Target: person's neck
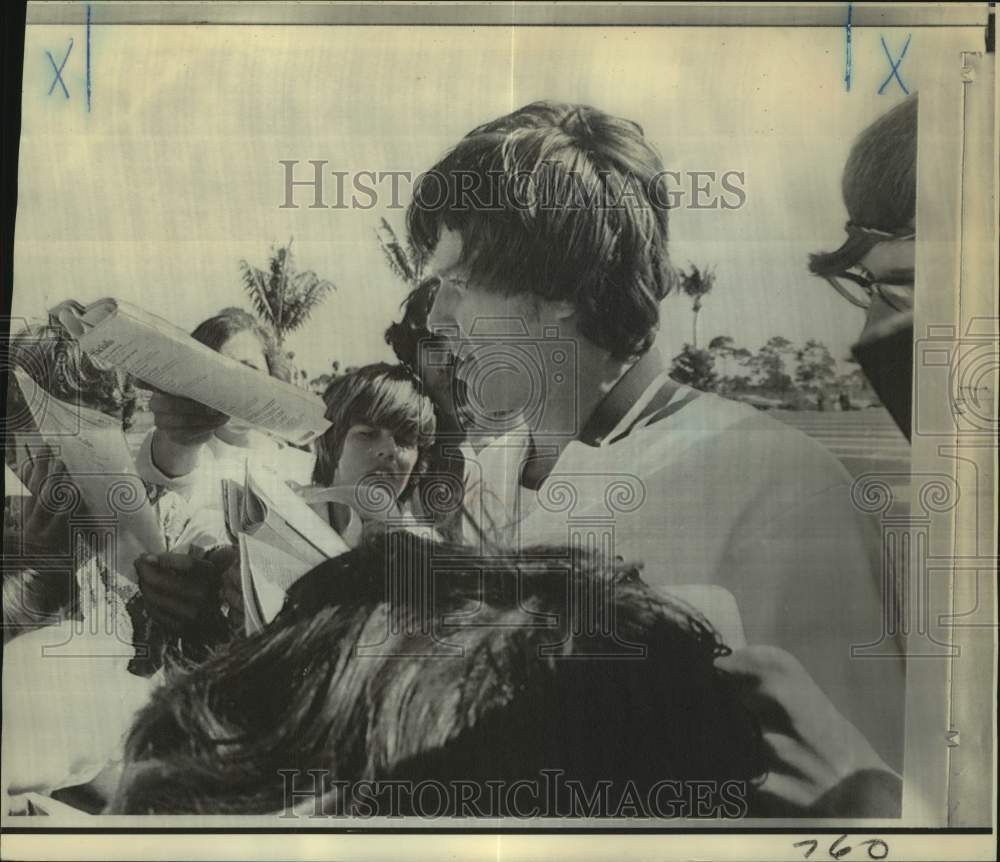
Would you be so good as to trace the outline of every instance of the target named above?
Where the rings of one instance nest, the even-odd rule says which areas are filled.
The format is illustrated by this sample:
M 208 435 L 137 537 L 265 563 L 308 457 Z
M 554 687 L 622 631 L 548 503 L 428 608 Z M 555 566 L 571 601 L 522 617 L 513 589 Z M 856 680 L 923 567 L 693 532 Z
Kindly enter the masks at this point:
M 576 379 L 578 384 L 575 391 L 563 389 L 555 391 L 542 412 L 542 420 L 537 425 L 529 424 L 531 439 L 530 452 L 521 477 L 521 485 L 536 491 L 549 475 L 566 447 L 577 437 L 601 402 L 628 371 L 632 365 L 612 358 L 610 354 L 582 338 L 578 338 Z

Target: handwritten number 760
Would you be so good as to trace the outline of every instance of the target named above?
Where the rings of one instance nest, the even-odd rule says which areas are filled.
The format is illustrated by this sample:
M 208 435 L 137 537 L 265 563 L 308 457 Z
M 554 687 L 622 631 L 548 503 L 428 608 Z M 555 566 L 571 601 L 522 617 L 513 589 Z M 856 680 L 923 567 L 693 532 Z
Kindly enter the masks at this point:
M 882 860 L 888 857 L 889 850 L 888 845 L 880 839 L 868 839 L 857 843 L 862 846 L 867 845 L 867 852 L 870 859 L 875 860 Z M 853 850 L 852 846 L 843 844 L 847 837 L 846 833 L 839 836 L 828 848 L 829 857 L 839 860 Z M 810 838 L 793 844 L 794 848 L 805 847 L 803 859 L 809 859 L 819 846 L 819 841 Z

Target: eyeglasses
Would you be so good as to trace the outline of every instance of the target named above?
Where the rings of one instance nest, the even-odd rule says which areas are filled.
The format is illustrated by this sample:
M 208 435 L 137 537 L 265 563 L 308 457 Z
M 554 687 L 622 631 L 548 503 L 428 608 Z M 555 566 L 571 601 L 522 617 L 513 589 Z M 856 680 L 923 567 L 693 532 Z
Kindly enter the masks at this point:
M 866 310 L 870 309 L 876 296 L 896 312 L 912 311 L 914 280 L 912 262 L 908 268 L 895 270 L 876 278 L 870 270 L 858 264 L 838 274 L 822 276 L 842 297 L 855 306 Z M 847 226 L 848 232 L 856 231 L 886 238 L 877 241 L 876 246 L 886 242 L 894 247 L 899 243 L 913 243 L 917 234 L 912 228 L 904 228 L 898 232 L 888 232 L 856 225 L 849 222 Z
M 871 307 L 873 300 L 876 296 L 897 312 L 910 311 L 913 307 L 913 284 L 912 277 L 907 280 L 900 278 L 880 281 L 863 269 L 860 273 L 848 271 L 835 275 L 824 276 L 825 280 L 846 300 L 857 307 L 867 310 Z

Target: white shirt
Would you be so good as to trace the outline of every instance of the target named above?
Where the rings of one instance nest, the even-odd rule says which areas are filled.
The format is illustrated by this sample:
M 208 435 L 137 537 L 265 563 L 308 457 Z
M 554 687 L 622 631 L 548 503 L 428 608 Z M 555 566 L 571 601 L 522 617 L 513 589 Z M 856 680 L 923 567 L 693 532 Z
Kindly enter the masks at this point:
M 530 448 L 527 434 L 511 433 L 477 453 L 480 478 L 468 491 L 466 506 L 491 538 L 509 547 L 525 548 L 542 543 L 607 543 L 610 553 L 644 562 L 643 579 L 654 586 L 709 584 L 724 588 L 735 597 L 748 643 L 777 645 L 796 655 L 821 688 L 894 767 L 902 756 L 903 670 L 902 660 L 851 658 L 851 645 L 879 641 L 882 631 L 878 531 L 852 506 L 850 474 L 818 442 L 746 405 L 703 394 L 670 415 L 607 446 L 570 442 L 537 492 L 519 485 L 523 461 Z M 626 428 L 640 410 L 631 410 L 619 425 Z
M 281 444 L 266 435 L 253 434 L 251 447 L 232 446 L 216 437 L 200 448 L 197 465 L 188 473 L 178 477 L 171 477 L 161 471 L 153 461 L 151 449 L 154 431 L 150 431 L 145 437 L 136 455 L 136 466 L 140 477 L 145 481 L 181 495 L 189 502 L 191 513 L 204 509 L 221 513 L 221 480 L 228 479 L 244 482 L 248 460 L 302 486 L 310 484 L 315 454 Z M 213 529 L 222 522 L 212 516 Z

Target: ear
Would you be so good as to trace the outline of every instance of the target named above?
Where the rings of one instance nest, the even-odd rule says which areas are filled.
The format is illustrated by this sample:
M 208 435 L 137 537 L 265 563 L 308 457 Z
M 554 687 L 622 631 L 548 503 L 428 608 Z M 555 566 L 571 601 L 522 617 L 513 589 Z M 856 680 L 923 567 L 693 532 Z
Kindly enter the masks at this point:
M 562 300 L 557 302 L 558 309 L 557 314 L 558 319 L 565 320 L 573 317 L 576 313 L 576 304 L 569 300 Z
M 575 315 L 576 311 L 576 305 L 570 300 L 545 300 L 543 304 L 545 317 L 550 321 L 559 322 L 567 321 Z

